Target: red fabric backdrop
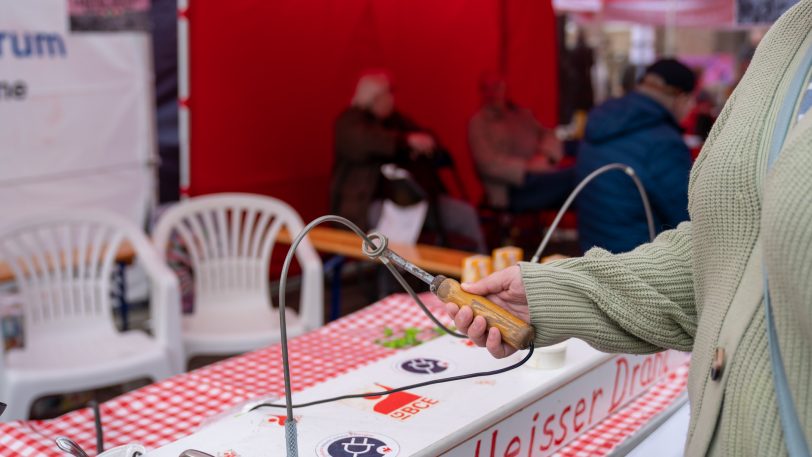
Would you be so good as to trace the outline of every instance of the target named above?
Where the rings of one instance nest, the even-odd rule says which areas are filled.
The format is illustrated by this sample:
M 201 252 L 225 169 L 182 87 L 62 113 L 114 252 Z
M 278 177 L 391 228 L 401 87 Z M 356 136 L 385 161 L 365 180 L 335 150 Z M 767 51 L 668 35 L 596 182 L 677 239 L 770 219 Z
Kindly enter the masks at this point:
M 453 154 L 469 197 L 476 200 L 481 194 L 467 144 L 467 122 L 478 106 L 477 80 L 483 71 L 497 69 L 500 61 L 500 0 L 273 0 L 235 0 L 226 2 L 192 1 L 188 14 L 190 25 L 191 195 L 230 191 L 261 193 L 283 199 L 297 209 L 306 221 L 326 212 L 333 153 L 333 121 L 349 101 L 358 74 L 365 68 L 388 68 L 395 77 L 397 107 L 436 133 Z M 509 91 L 517 102 L 532 109 L 544 125 L 555 126 L 557 107 L 556 52 L 553 9 L 547 0 L 506 0 L 509 43 L 507 49 Z

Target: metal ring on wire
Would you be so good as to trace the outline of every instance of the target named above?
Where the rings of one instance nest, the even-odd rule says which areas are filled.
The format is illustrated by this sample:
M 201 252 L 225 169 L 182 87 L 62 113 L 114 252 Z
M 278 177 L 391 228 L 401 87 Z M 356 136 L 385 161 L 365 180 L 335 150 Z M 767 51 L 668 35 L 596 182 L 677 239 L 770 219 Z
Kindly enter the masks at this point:
M 388 247 L 388 238 L 381 233 L 376 231 L 368 233 L 362 245 L 362 249 L 365 255 L 373 259 L 380 257 L 385 252 Z M 372 242 L 378 242 L 377 246 Z

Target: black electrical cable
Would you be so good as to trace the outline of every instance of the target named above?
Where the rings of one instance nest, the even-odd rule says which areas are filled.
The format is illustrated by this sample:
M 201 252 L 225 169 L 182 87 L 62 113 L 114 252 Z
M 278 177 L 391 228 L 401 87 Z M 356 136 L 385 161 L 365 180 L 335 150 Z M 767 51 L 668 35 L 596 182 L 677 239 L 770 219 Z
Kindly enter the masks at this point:
M 528 352 L 523 359 L 513 365 L 495 370 L 484 372 L 478 372 L 457 376 L 442 378 L 383 391 L 360 394 L 353 394 L 334 397 L 298 404 L 291 405 L 294 408 L 301 408 L 347 399 L 381 396 L 430 385 L 480 377 L 496 375 L 512 370 L 521 366 L 529 360 L 533 353 L 534 347 L 532 343 L 528 348 Z M 262 403 L 251 408 L 250 411 L 265 407 L 284 408 L 288 406 L 284 404 Z

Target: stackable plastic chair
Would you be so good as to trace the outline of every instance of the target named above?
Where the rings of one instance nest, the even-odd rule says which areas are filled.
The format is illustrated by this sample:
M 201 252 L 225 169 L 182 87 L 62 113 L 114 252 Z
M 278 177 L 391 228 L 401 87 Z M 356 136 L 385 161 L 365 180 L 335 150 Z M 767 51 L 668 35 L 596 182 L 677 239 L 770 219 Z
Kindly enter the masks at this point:
M 184 361 L 180 336 L 180 312 L 177 279 L 159 258 L 146 236 L 130 222 L 110 213 L 72 211 L 14 223 L 0 230 L 0 259 L 11 266 L 22 302 L 24 347 L 11 349 L 0 358 L 0 400 L 9 404 L 3 420 L 26 419 L 33 400 L 42 395 L 91 389 L 147 377 L 158 380 L 180 372 Z M 130 243 L 137 258 L 151 281 L 151 301 L 153 336 L 138 330 L 118 332 L 112 315 L 111 280 L 116 255 L 125 240 Z
M 194 286 L 194 312 L 184 317 L 183 340 L 187 356 L 235 354 L 259 348 L 280 341 L 278 308 L 273 307 L 269 287 L 269 269 L 272 249 L 281 228 L 286 228 L 293 238 L 303 230 L 303 223 L 298 214 L 286 203 L 269 197 L 247 194 L 229 193 L 194 197 L 170 207 L 159 220 L 154 232 L 154 240 L 160 255 L 166 258 L 172 240 L 186 251 L 190 259 Z M 288 335 L 292 337 L 323 325 L 323 289 L 322 262 L 307 238 L 299 245 L 296 255 L 302 274 L 299 314 L 288 308 L 286 315 Z

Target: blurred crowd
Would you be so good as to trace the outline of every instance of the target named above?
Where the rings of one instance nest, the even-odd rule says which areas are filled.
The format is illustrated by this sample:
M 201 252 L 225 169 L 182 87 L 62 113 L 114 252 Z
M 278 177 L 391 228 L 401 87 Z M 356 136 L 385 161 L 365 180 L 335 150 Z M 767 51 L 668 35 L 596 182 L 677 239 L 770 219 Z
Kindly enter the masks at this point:
M 531 111 L 512 98 L 505 77 L 497 72 L 482 73 L 479 84 L 481 105 L 468 122 L 468 147 L 485 194 L 480 201 L 473 202 L 448 187 L 461 188 L 452 156 L 432 129 L 398 110 L 393 77 L 387 70 L 367 70 L 359 77 L 351 102 L 335 121 L 335 157 L 331 187 L 331 210 L 367 231 L 386 224 L 398 224 L 398 209 L 404 210 L 402 217 L 423 219 L 414 241 L 479 252 L 504 244 L 507 240 L 486 238 L 482 214 L 528 215 L 534 217 L 556 212 L 581 180 L 602 166 L 617 162 L 630 166 L 641 180 L 650 201 L 656 232 L 669 229 L 688 219 L 687 202 L 689 169 L 714 122 L 717 106 L 712 97 L 700 87 L 701 75 L 677 59 L 661 59 L 644 69 L 625 95 L 592 108 L 590 103 L 579 102 L 573 120 L 585 115 L 580 128 L 553 129 L 542 126 Z M 619 172 L 600 176 L 582 190 L 574 206 L 580 251 L 599 246 L 612 252 L 625 252 L 648 240 L 647 218 L 634 182 Z M 592 55 L 582 50 L 578 60 L 588 73 Z M 425 211 L 407 212 L 416 205 L 425 205 Z M 448 176 L 457 181 L 449 187 Z M 510 217 L 496 220 L 512 222 Z

